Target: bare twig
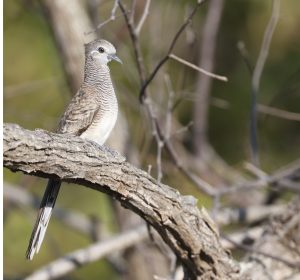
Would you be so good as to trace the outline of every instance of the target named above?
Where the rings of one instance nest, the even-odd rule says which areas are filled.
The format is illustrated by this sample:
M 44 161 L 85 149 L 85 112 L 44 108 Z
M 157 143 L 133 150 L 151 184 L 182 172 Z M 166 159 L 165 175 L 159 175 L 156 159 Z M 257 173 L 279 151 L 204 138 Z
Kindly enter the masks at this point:
M 237 45 L 237 47 L 245 63 L 250 74 L 251 76 L 253 73 L 253 68 L 254 68 L 251 62 L 250 61 L 249 54 L 247 50 L 244 42 L 243 41 L 239 41 Z
M 152 127 L 153 135 L 156 141 L 157 145 L 157 180 L 160 184 L 163 176 L 162 167 L 162 150 L 164 146 L 164 143 L 159 136 L 157 132 L 157 130 L 156 123 L 154 118 L 152 118 Z M 152 106 L 153 105 L 149 104 L 149 108 L 152 110 Z M 154 115 L 153 110 L 150 114 Z
M 162 167 L 162 150 L 164 145 L 162 141 L 159 141 L 161 140 L 157 138 L 157 179 L 158 183 L 162 183 L 161 182 L 163 176 Z
M 174 136 L 185 132 L 189 130 L 193 125 L 193 121 L 190 121 L 189 123 L 182 127 L 178 129 L 174 132 L 173 133 L 171 136 Z
M 257 106 L 257 112 L 263 114 L 278 118 L 287 120 L 292 121 L 300 121 L 300 113 L 293 112 L 281 109 L 263 104 L 258 103 Z M 231 105 L 228 101 L 220 98 L 211 97 L 211 104 L 216 107 L 223 109 L 228 109 Z
M 165 144 L 166 149 L 169 154 L 171 157 L 176 167 L 190 180 L 204 193 L 213 196 L 216 192 L 214 188 L 208 183 L 200 178 L 195 174 L 188 170 L 182 163 L 173 146 L 169 140 L 162 131 L 158 123 L 157 119 L 152 116 L 150 117 L 155 119 L 154 120 L 156 124 L 157 132 L 159 136 Z
M 253 253 L 264 256 L 265 257 L 270 258 L 279 262 L 283 263 L 291 268 L 300 269 L 300 263 L 294 263 L 288 260 L 283 258 L 276 255 L 270 254 L 262 251 L 250 246 L 239 243 L 233 240 L 227 236 L 226 235 L 222 235 L 222 239 L 223 238 L 234 245 L 236 247 L 245 251 Z
M 168 93 L 167 111 L 166 118 L 165 134 L 167 139 L 170 139 L 171 135 L 172 127 L 172 114 L 173 110 L 174 92 L 169 75 L 165 74 L 164 77 Z
M 207 71 L 179 57 L 171 53 L 169 56 L 171 58 L 193 69 L 199 71 L 199 72 L 208 76 L 212 78 L 220 80 L 226 82 L 228 81 L 228 79 L 227 77 L 218 75 Z
M 292 121 L 300 121 L 300 114 L 298 113 L 288 111 L 276 108 L 261 104 L 257 104 L 257 111 L 260 113 L 262 113 L 275 117 Z
M 119 0 L 115 0 L 113 7 L 111 11 L 111 13 L 110 17 L 106 20 L 100 23 L 96 28 L 96 29 L 93 30 L 88 32 L 85 32 L 85 35 L 87 35 L 97 32 L 97 30 L 101 29 L 102 27 L 111 21 L 115 20 L 115 19 L 120 16 L 117 16 L 116 18 L 116 11 L 118 7 L 118 4 Z
M 134 20 L 135 12 L 136 8 L 137 0 L 132 0 L 131 6 L 131 10 L 129 22 L 133 25 L 134 25 Z
M 246 240 L 248 244 L 250 240 L 250 242 L 255 242 L 255 240 L 259 239 L 263 233 L 264 229 L 265 228 L 261 227 L 257 226 L 259 227 L 254 227 L 246 230 L 242 230 L 237 232 L 230 233 L 228 236 L 228 237 L 230 240 L 235 242 L 235 244 L 231 242 L 224 238 L 221 239 L 221 242 L 224 247 L 231 250 L 236 248 L 236 246 L 235 245 L 236 243 L 241 244 L 243 244 Z
M 277 108 L 276 108 L 262 104 L 257 104 L 257 112 L 273 116 L 275 117 L 293 121 L 300 121 L 300 114 L 298 113 L 292 112 L 285 110 Z M 240 41 L 239 43 L 238 41 L 238 49 L 249 71 L 250 75 L 254 74 L 253 73 L 253 67 L 250 61 L 248 53 L 246 48 L 244 42 Z
M 139 95 L 144 97 L 144 101 L 143 103 L 146 108 L 148 114 L 150 118 L 152 125 L 152 131 L 153 135 L 156 139 L 157 143 L 162 142 L 166 148 L 177 168 L 182 171 L 185 176 L 190 180 L 202 191 L 207 194 L 212 195 L 215 193 L 213 187 L 203 180 L 185 168 L 179 159 L 170 141 L 165 135 L 153 111 L 152 106 L 152 102 L 148 96 Z M 142 87 L 145 82 L 145 69 L 142 57 L 138 38 L 135 33 L 133 24 L 130 20 L 123 5 L 120 0 L 119 5 L 121 10 L 124 16 L 125 21 L 127 25 L 132 42 L 133 43 L 134 51 L 139 73 Z M 181 33 L 190 22 L 200 5 L 206 1 L 204 0 L 199 0 L 197 4 L 184 23 L 178 31 L 172 41 L 167 54 L 166 61 L 169 57 L 169 55 L 172 51 L 178 38 Z M 153 79 L 155 75 L 150 80 L 148 79 L 146 83 L 149 84 Z M 147 86 L 143 90 L 144 94 L 145 93 Z
M 263 69 L 268 55 L 271 41 L 277 23 L 279 18 L 280 6 L 280 0 L 273 0 L 272 16 L 271 17 L 265 32 L 261 48 L 257 62 L 254 69 L 252 81 L 252 86 L 255 91 L 258 92 L 259 88 L 260 81 Z
M 36 271 L 32 274 L 25 278 L 25 280 L 48 280 L 58 278 L 72 271 L 85 264 L 91 263 L 96 261 L 104 257 L 117 251 L 121 251 L 138 243 L 146 239 L 148 235 L 147 229 L 145 225 L 133 229 L 125 232 L 117 236 L 111 238 L 107 240 L 98 242 L 86 248 L 80 249 L 62 257 L 43 267 Z
M 126 12 L 127 11 L 120 0 L 119 6 L 123 14 L 125 21 L 127 25 L 130 36 L 133 46 L 140 79 L 141 86 L 143 85 L 146 78 L 145 66 L 144 65 L 138 38 L 139 38 L 139 33 L 136 33 L 136 29 L 134 25 L 133 15 L 129 18 Z M 159 184 L 162 178 L 162 165 L 161 161 L 162 149 L 164 145 L 159 136 L 157 132 L 156 124 L 155 120 L 157 120 L 153 111 L 152 104 L 149 98 L 146 103 L 147 103 L 146 107 L 148 113 L 151 117 L 152 134 L 156 141 L 157 145 L 157 155 L 156 159 L 157 163 L 157 180 Z M 135 5 L 134 1 L 131 5 Z
M 173 50 L 178 39 L 181 34 L 190 23 L 192 19 L 196 13 L 198 9 L 206 0 L 198 0 L 197 3 L 194 8 L 176 33 L 172 41 L 166 54 L 158 63 L 147 79 L 143 84 L 140 91 L 140 102 L 141 100 L 142 102 L 145 97 L 145 91 L 148 86 L 150 83 L 154 78 L 158 72 L 159 70 L 163 65 L 169 58 L 169 56 Z
M 264 179 L 268 177 L 268 174 L 256 166 L 249 162 L 245 162 L 244 164 L 244 168 L 256 176 L 257 178 Z
M 137 37 L 138 36 L 146 19 L 148 14 L 149 14 L 149 9 L 151 2 L 151 0 L 146 0 L 146 2 L 144 10 L 139 22 L 138 23 L 135 29 L 135 33 Z
M 276 205 L 256 205 L 243 208 L 231 208 L 233 207 L 223 208 L 219 209 L 215 214 L 215 220 L 218 225 L 230 225 L 234 223 L 250 224 L 269 217 L 272 215 L 277 215 L 281 213 L 285 210 L 286 206 L 282 204 Z
M 251 136 L 251 144 L 252 160 L 254 164 L 258 165 L 259 163 L 258 147 L 257 132 L 257 96 L 259 91 L 260 81 L 264 66 L 267 58 L 272 37 L 277 23 L 279 18 L 280 6 L 280 0 L 273 0 L 272 15 L 265 31 L 263 40 L 259 55 L 256 64 L 254 68 L 252 79 L 252 88 L 251 93 L 252 91 L 251 114 L 250 122 Z
M 128 28 L 129 33 L 133 44 L 134 52 L 138 69 L 139 74 L 141 82 L 141 86 L 143 85 L 145 78 L 146 80 L 146 75 L 145 68 L 143 62 L 143 58 L 141 52 L 140 45 L 137 39 L 138 37 L 136 36 L 135 29 L 133 24 L 134 24 L 130 19 L 126 10 L 124 6 L 120 0 L 118 3 L 121 11 L 123 15 Z
M 270 175 L 260 179 L 251 181 L 247 181 L 228 188 L 223 188 L 218 191 L 218 195 L 223 195 L 232 193 L 240 191 L 247 191 L 261 188 L 265 186 L 270 186 L 275 185 L 276 187 L 287 180 L 289 180 L 295 175 L 300 173 L 300 160 L 296 160 L 296 161 L 287 165 L 274 172 Z M 295 192 L 300 192 L 300 184 L 295 184 L 298 186 L 289 186 L 285 185 L 284 188 Z

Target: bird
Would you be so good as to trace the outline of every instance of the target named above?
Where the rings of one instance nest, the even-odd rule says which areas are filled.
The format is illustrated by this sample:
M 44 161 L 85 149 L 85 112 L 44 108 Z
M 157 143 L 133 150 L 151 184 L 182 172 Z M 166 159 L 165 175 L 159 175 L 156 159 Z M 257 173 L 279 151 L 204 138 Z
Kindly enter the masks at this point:
M 108 63 L 113 60 L 122 63 L 120 59 L 116 54 L 116 48 L 109 42 L 102 39 L 97 39 L 84 45 L 85 51 L 84 79 L 78 91 L 71 100 L 59 122 L 56 133 L 67 134 L 77 136 L 102 146 L 108 138 L 116 123 L 118 114 L 118 104 L 111 78 L 110 71 Z M 40 205 L 35 225 L 33 229 L 26 254 L 27 259 L 32 260 L 34 255 L 38 253 L 42 244 L 61 185 L 61 180 L 49 179 L 45 192 Z

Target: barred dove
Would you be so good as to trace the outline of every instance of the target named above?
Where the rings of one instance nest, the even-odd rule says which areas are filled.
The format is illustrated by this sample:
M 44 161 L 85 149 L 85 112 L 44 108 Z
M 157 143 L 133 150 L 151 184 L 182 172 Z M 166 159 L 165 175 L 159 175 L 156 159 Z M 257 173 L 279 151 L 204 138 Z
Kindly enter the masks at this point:
M 76 135 L 95 142 L 102 146 L 109 136 L 116 122 L 118 113 L 118 105 L 110 75 L 110 71 L 107 65 L 112 59 L 121 63 L 123 62 L 116 56 L 116 49 L 112 44 L 104 40 L 95 40 L 85 45 L 85 57 L 84 80 L 78 92 L 73 98 L 67 108 L 60 121 L 57 132 L 59 133 Z M 26 255 L 26 258 L 32 260 L 34 254 L 38 252 L 42 243 L 60 188 L 61 182 L 58 180 L 49 179 L 40 207 L 35 225 L 30 240 Z

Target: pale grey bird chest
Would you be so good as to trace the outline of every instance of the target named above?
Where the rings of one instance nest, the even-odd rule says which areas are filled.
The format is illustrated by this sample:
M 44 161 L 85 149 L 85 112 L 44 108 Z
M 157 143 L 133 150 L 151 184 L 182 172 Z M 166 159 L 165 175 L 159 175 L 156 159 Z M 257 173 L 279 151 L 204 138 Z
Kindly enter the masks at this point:
M 107 140 L 111 132 L 115 125 L 117 119 L 118 113 L 118 104 L 113 85 L 111 80 L 110 73 L 108 66 L 104 65 L 95 69 L 93 67 L 89 67 L 87 75 L 85 78 L 84 85 L 87 85 L 88 88 L 92 88 L 93 98 L 88 102 L 95 102 L 96 106 L 96 112 L 92 121 L 89 127 L 80 136 L 80 137 L 94 141 L 101 145 Z
M 72 133 L 85 139 L 94 141 L 101 145 L 107 140 L 116 122 L 118 114 L 118 105 L 117 100 L 110 76 L 108 65 L 99 66 L 99 65 L 88 64 L 85 73 L 84 81 L 79 91 L 72 99 L 60 122 L 58 130 L 59 133 Z
M 114 127 L 117 120 L 118 112 L 118 106 L 117 99 L 114 92 L 112 87 L 112 90 L 110 96 L 101 96 L 97 102 L 99 103 L 99 109 L 95 116 L 93 121 L 87 130 L 80 135 L 80 137 L 97 142 L 99 145 L 103 145 L 108 138 L 111 132 Z

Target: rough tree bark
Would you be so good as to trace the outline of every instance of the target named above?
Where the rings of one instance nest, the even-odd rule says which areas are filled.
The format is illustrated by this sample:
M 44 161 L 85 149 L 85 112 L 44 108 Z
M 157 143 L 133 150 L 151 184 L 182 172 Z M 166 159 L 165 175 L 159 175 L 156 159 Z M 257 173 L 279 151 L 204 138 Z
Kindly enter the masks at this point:
M 50 178 L 59 178 L 63 181 L 80 184 L 110 195 L 121 202 L 123 206 L 135 212 L 156 229 L 159 234 L 174 252 L 183 264 L 188 279 L 238 279 L 239 266 L 222 247 L 214 224 L 204 209 L 197 209 L 195 200 L 188 196 L 183 196 L 176 190 L 165 185 L 159 183 L 147 173 L 131 165 L 121 156 L 106 150 L 101 147 L 77 137 L 56 134 L 41 130 L 30 131 L 13 124 L 5 124 L 4 129 L 4 166 L 13 171 L 21 171 L 27 174 Z

